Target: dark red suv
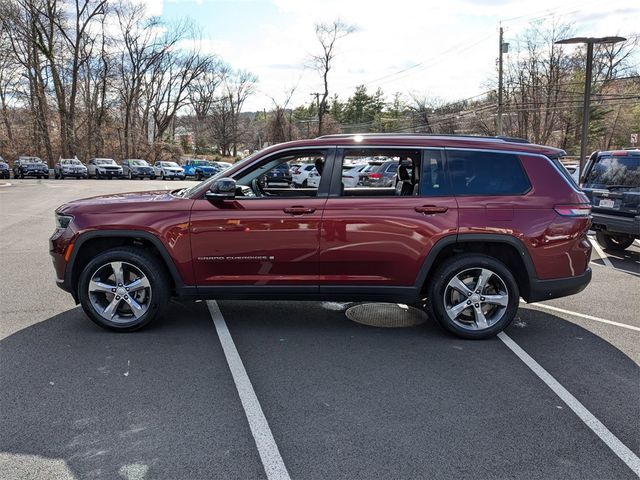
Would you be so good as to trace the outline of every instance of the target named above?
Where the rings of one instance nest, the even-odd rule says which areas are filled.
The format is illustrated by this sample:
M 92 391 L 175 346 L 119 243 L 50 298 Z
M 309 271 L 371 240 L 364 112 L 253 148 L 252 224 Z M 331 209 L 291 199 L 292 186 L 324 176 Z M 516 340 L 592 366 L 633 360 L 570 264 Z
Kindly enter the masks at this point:
M 378 134 L 374 135 L 335 135 L 276 145 L 256 153 L 230 169 L 188 189 L 110 195 L 71 202 L 56 209 L 58 227 L 49 242 L 59 286 L 71 293 L 92 320 L 104 327 L 124 331 L 139 329 L 159 314 L 171 296 L 186 299 L 256 299 L 382 301 L 421 305 L 448 330 L 464 338 L 482 338 L 494 335 L 509 325 L 517 310 L 520 297 L 532 302 L 578 293 L 590 282 L 589 202 L 557 160 L 563 151 L 510 138 Z M 398 162 L 396 178 L 391 187 L 369 186 L 345 187 L 342 182 L 342 166 L 366 163 L 372 159 Z M 292 184 L 273 186 L 261 181 L 272 169 L 312 163 L 321 175 L 317 187 L 298 188 Z

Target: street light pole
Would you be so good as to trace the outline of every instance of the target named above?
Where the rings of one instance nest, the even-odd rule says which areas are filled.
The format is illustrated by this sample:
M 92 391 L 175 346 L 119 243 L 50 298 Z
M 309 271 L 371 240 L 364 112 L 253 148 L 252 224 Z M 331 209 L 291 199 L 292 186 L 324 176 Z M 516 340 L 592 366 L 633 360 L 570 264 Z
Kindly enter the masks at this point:
M 593 52 L 594 41 L 589 41 L 587 44 L 587 52 L 585 78 L 582 126 L 580 151 L 579 170 L 579 176 L 582 177 L 584 170 L 585 159 L 587 152 L 588 137 L 590 117 L 590 102 L 591 96 L 592 74 Z
M 594 44 L 611 44 L 626 41 L 625 37 L 609 36 L 607 37 L 577 37 L 556 41 L 555 44 L 574 44 L 579 43 L 587 45 L 587 55 L 586 62 L 584 95 L 583 104 L 583 113 L 581 139 L 579 166 L 579 174 L 581 178 L 583 174 L 588 141 L 588 137 L 590 116 L 590 105 L 592 77 L 593 52 Z

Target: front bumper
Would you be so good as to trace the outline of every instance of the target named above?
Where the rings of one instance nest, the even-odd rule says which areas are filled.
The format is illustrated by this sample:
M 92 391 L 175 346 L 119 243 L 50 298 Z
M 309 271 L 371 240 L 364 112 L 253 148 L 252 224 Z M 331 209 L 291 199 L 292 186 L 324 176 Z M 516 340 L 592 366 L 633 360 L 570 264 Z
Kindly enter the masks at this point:
M 592 277 L 592 271 L 589 266 L 583 274 L 573 277 L 546 280 L 530 279 L 529 291 L 527 297 L 522 296 L 529 303 L 547 300 L 572 295 L 580 292 L 585 289 L 590 282 Z
M 628 234 L 634 236 L 640 236 L 640 216 L 630 217 L 593 212 L 592 215 L 592 229 L 614 233 Z
M 179 178 L 184 179 L 186 175 L 184 172 L 170 171 L 165 171 L 164 174 L 165 177 L 170 178 Z
M 96 176 L 102 177 L 117 178 L 122 177 L 124 176 L 122 171 L 108 171 L 102 172 L 96 171 Z
M 62 171 L 61 174 L 65 177 L 84 178 L 86 178 L 89 174 L 85 171 L 78 171 L 68 172 Z
M 46 170 L 23 170 L 22 173 L 25 177 L 34 176 L 34 177 L 41 176 L 48 176 L 50 171 Z

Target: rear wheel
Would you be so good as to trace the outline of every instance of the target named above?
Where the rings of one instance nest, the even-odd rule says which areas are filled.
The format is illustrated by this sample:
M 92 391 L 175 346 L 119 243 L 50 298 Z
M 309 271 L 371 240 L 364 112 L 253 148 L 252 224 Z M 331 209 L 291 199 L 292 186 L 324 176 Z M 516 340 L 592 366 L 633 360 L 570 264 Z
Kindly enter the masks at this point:
M 104 328 L 119 331 L 131 331 L 139 329 L 151 322 L 165 306 L 169 299 L 169 284 L 164 268 L 154 256 L 138 248 L 124 247 L 107 251 L 97 256 L 83 269 L 78 284 L 78 295 L 83 309 L 92 321 Z
M 427 294 L 429 313 L 447 330 L 462 338 L 481 339 L 492 337 L 507 327 L 515 316 L 519 302 L 519 289 L 514 277 L 506 265 L 492 257 L 478 254 L 464 254 L 447 259 L 437 270 L 429 283 Z
M 596 239 L 599 245 L 606 249 L 611 250 L 619 251 L 624 250 L 630 246 L 631 246 L 634 240 L 634 237 L 628 235 L 622 234 L 612 234 L 598 231 L 600 232 L 596 232 Z

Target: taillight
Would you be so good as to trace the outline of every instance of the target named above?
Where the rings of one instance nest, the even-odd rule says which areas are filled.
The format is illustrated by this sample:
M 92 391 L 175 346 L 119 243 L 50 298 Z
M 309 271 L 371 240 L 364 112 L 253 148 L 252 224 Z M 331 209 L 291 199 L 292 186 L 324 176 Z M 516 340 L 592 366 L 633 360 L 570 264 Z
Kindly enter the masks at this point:
M 591 212 L 591 204 L 575 204 L 573 205 L 558 205 L 554 206 L 554 210 L 560 215 L 564 216 L 577 217 L 588 217 Z
M 373 179 L 379 179 L 383 177 L 383 175 L 379 173 L 370 173 L 369 175 L 368 173 L 368 178 Z

